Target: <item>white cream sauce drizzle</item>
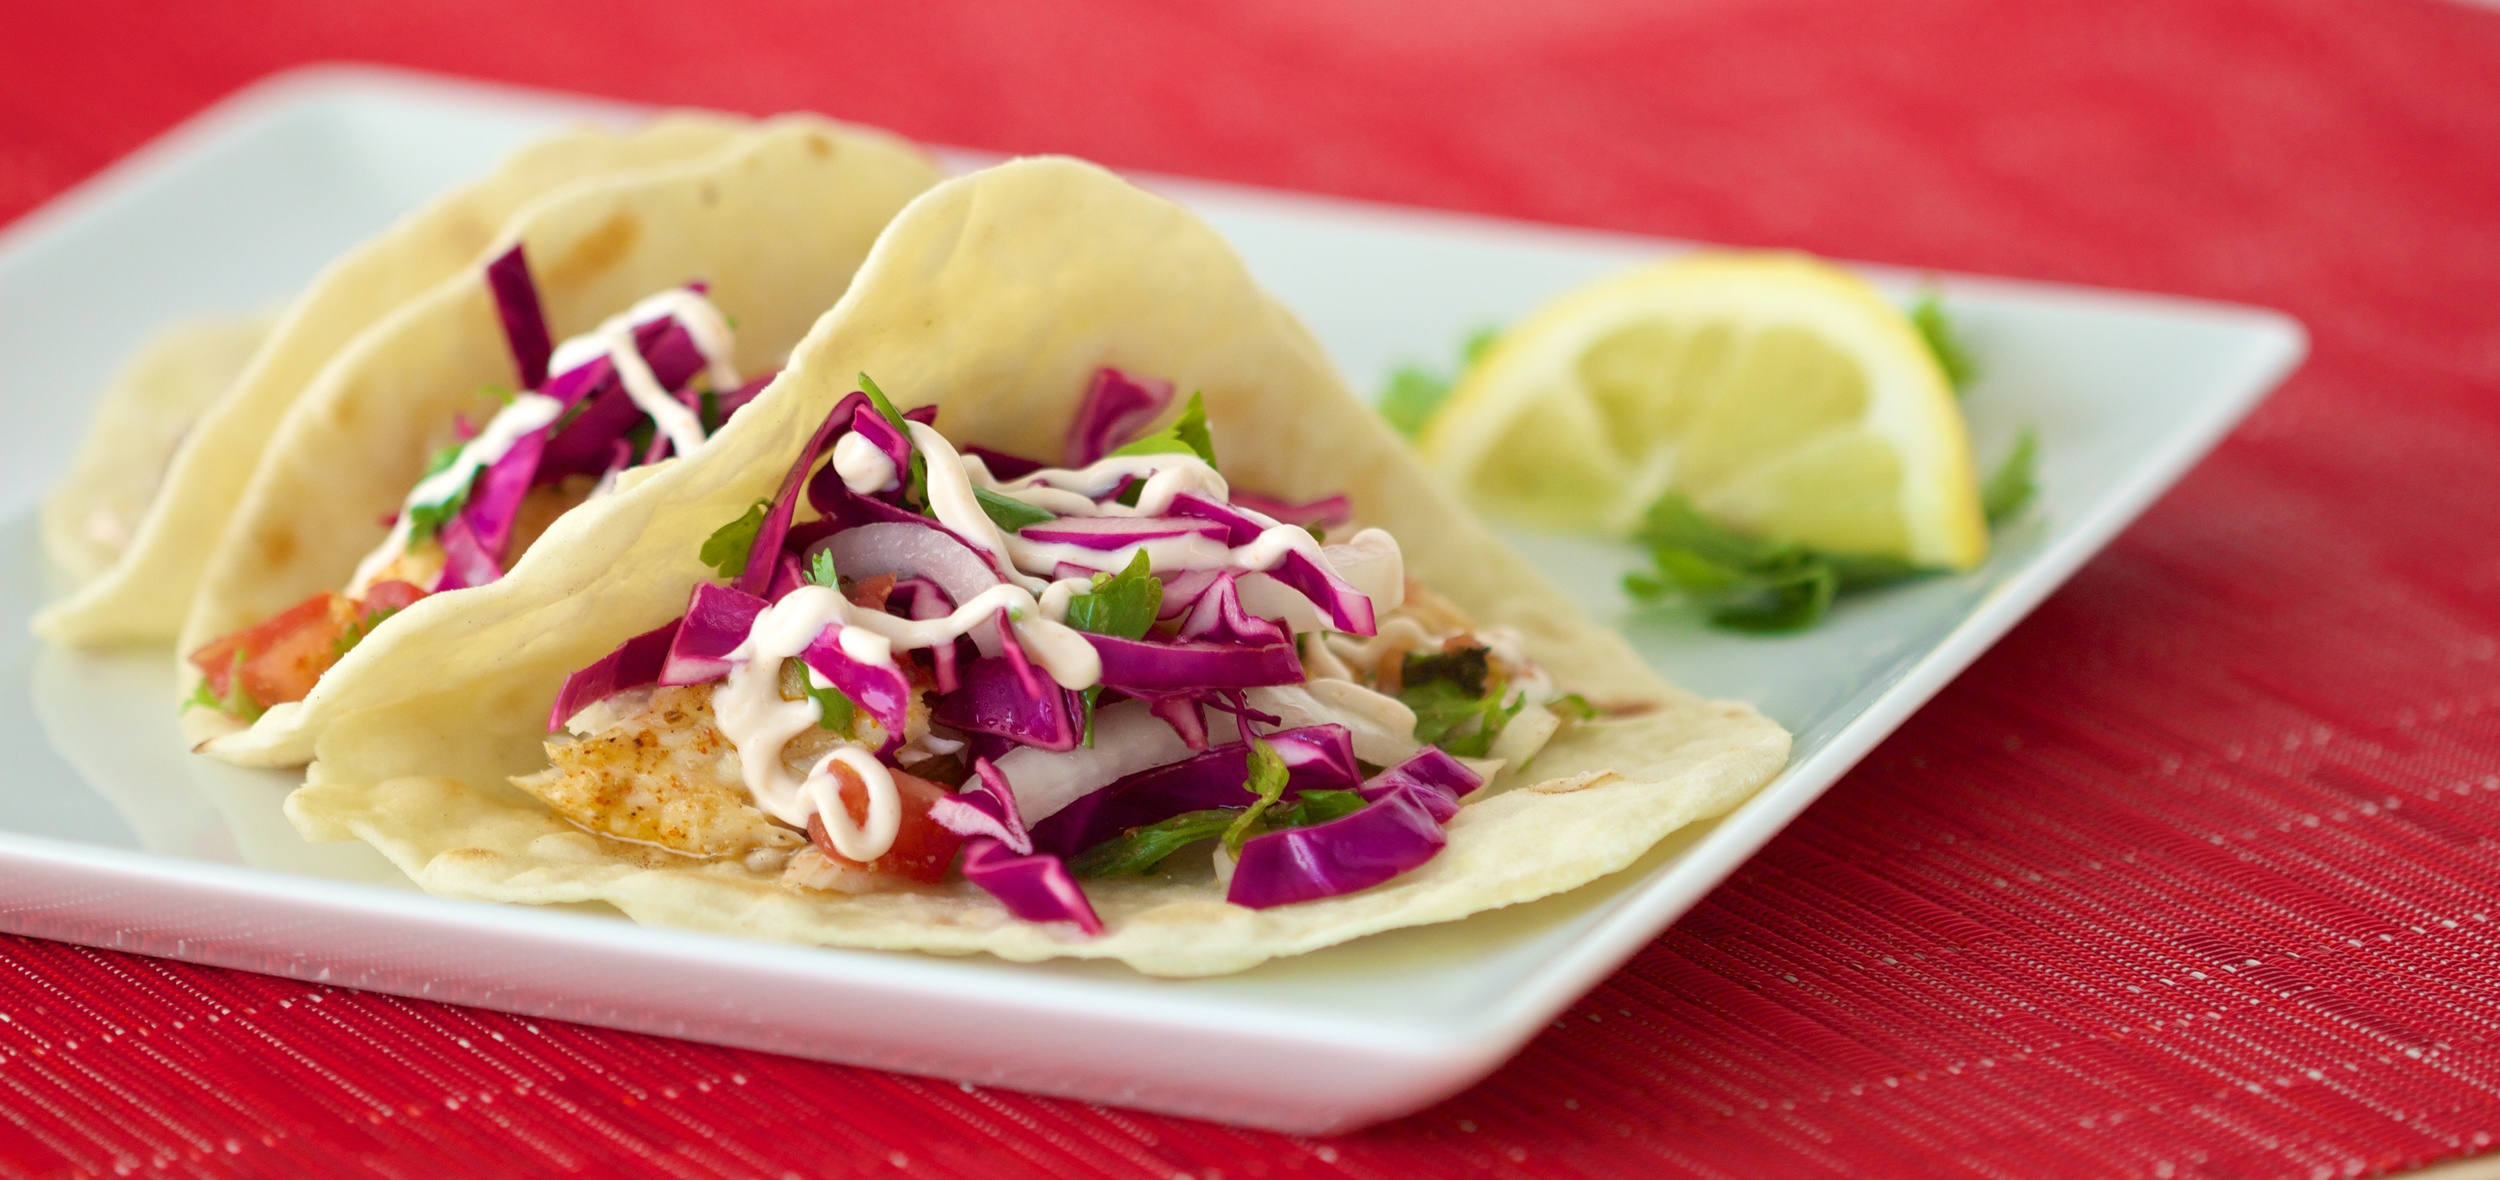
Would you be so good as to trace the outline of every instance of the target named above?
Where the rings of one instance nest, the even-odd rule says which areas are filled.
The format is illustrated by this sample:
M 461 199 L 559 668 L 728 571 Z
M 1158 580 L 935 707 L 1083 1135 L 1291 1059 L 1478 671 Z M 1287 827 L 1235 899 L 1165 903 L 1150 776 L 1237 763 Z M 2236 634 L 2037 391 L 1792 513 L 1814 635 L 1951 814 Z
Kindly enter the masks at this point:
M 705 442 L 705 432 L 696 414 L 662 387 L 634 342 L 635 328 L 659 319 L 673 317 L 687 332 L 694 346 L 704 357 L 714 390 L 724 393 L 737 387 L 740 379 L 734 364 L 734 338 L 719 310 L 700 293 L 682 287 L 656 292 L 583 335 L 570 338 L 556 348 L 548 366 L 551 373 L 564 373 L 603 356 L 611 362 L 629 398 L 668 437 L 677 455 L 691 454 Z
M 449 466 L 419 481 L 404 497 L 402 508 L 385 541 L 363 559 L 350 581 L 349 594 L 360 594 L 405 553 L 410 540 L 412 508 L 441 503 L 458 494 L 477 474 L 504 456 L 522 438 L 554 421 L 564 412 L 564 404 L 555 399 L 525 392 L 500 409 L 482 431 L 464 443 Z
M 978 457 L 964 457 L 935 428 L 906 421 L 913 447 L 924 458 L 929 508 L 939 523 L 971 543 L 1001 579 L 940 618 L 913 620 L 852 606 L 836 589 L 803 585 L 760 613 L 743 643 L 730 656 L 734 666 L 712 702 L 719 727 L 740 753 L 743 779 L 760 809 L 800 828 L 810 815 L 822 815 L 838 851 L 854 861 L 871 861 L 889 849 L 899 822 L 899 801 L 891 775 L 861 746 L 844 744 L 800 780 L 782 764 L 781 750 L 822 715 L 815 700 L 783 701 L 779 690 L 781 662 L 802 652 L 830 625 L 847 656 L 871 667 L 896 667 L 892 652 L 930 647 L 961 637 L 1004 611 L 1027 656 L 1063 688 L 1080 691 L 1100 681 L 1100 657 L 1082 634 L 1062 623 L 1071 598 L 1091 590 L 1089 578 L 1048 579 L 1060 563 L 1124 566 L 1141 550 L 1159 573 L 1223 568 L 1247 573 L 1271 570 L 1297 552 L 1329 569 L 1329 559 L 1309 531 L 1236 508 L 1263 526 L 1257 538 L 1237 548 L 1196 533 L 1107 550 L 1026 540 L 1001 530 L 980 506 L 976 486 L 1067 516 L 1163 516 L 1183 492 L 1229 503 L 1229 490 L 1221 475 L 1195 455 L 1112 456 L 1080 470 L 1044 469 L 1013 481 L 996 481 Z M 866 495 L 893 487 L 900 474 L 883 450 L 855 433 L 837 442 L 830 462 L 849 489 Z M 837 760 L 857 771 L 869 787 L 869 824 L 858 832 L 836 800 L 838 782 L 829 769 Z M 1135 507 L 1095 502 L 1131 478 L 1144 481 Z
M 630 399 L 667 434 L 677 455 L 691 454 L 706 439 L 699 418 L 663 389 L 633 343 L 634 329 L 659 318 L 675 317 L 705 360 L 714 389 L 725 392 L 740 384 L 734 364 L 734 337 L 724 317 L 704 295 L 687 288 L 674 288 L 651 295 L 587 333 L 566 340 L 550 355 L 549 374 L 558 376 L 603 357 L 610 359 Z M 565 410 L 563 403 L 536 393 L 524 393 L 502 408 L 447 468 L 423 479 L 410 490 L 388 537 L 361 561 L 347 589 L 350 596 L 360 595 L 405 554 L 410 540 L 410 507 L 440 503 L 459 492 L 479 472 L 503 456 L 526 435 L 555 421 Z M 594 499 L 610 492 L 615 473 L 610 471 L 590 495 Z

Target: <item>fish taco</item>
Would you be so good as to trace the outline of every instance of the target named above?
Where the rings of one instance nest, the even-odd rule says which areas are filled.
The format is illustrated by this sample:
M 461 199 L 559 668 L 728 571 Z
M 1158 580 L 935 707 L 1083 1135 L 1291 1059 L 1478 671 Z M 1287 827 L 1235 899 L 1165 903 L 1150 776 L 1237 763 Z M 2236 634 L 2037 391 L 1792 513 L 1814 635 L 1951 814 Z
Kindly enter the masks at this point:
M 1664 682 L 1428 480 L 1395 435 L 1347 390 L 1307 331 L 1256 287 L 1222 238 L 1185 210 L 1080 162 L 1036 158 L 946 182 L 911 203 L 772 383 L 696 454 L 567 514 L 510 575 L 365 641 L 357 680 L 303 704 L 318 756 L 286 809 L 308 837 L 367 840 L 433 893 L 508 903 L 606 902 L 641 922 L 835 946 L 1117 960 L 1153 975 L 1221 974 L 1382 930 L 1449 920 L 1573 888 L 1626 867 L 1670 831 L 1730 809 L 1780 770 L 1789 737 L 1746 705 L 1701 700 Z
M 77 467 L 46 504 L 46 551 L 79 581 L 76 591 L 37 615 L 33 629 L 48 641 L 81 646 L 164 643 L 177 637 L 206 564 L 280 423 L 322 370 L 352 339 L 407 301 L 473 264 L 510 218 L 526 205 L 573 183 L 691 160 L 721 150 L 752 130 L 751 120 L 704 114 L 676 114 L 623 133 L 589 127 L 552 135 L 516 151 L 490 175 L 428 203 L 330 264 L 268 324 L 213 333 L 177 329 L 146 347 L 101 405 Z
M 940 176 L 918 148 L 890 136 L 797 116 L 771 121 L 721 151 L 681 165 L 589 181 L 558 192 L 519 213 L 483 264 L 465 268 L 384 317 L 340 350 L 285 418 L 206 563 L 179 642 L 185 657 L 185 731 L 211 755 L 250 765 L 296 765 L 308 759 L 318 700 L 363 674 L 365 644 L 396 627 L 413 626 L 521 563 L 568 510 L 630 486 L 649 470 L 693 455 L 766 384 L 790 348 L 840 295 L 886 221 Z

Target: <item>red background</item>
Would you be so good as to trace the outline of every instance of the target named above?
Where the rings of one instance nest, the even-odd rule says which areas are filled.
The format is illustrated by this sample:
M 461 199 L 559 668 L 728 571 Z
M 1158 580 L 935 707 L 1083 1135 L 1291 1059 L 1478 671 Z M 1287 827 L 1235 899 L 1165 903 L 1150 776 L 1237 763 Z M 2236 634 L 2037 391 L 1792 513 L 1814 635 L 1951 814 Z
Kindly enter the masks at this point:
M 2351 1176 L 2483 1150 L 2500 1130 L 2500 897 L 2500 494 L 2500 14 L 2425 0 L 1984 0 L 1347 3 L 770 4 L 248 3 L 188 7 L 22 1 L 0 8 L 0 219 L 22 213 L 244 82 L 302 61 L 358 58 L 628 97 L 757 111 L 806 106 L 943 142 L 1565 223 L 2265 303 L 2305 320 L 2314 359 L 2209 462 L 1733 880 L 1484 1084 L 1414 1118 L 1331 1141 L 1305 1140 L 25 941 L 0 942 L 0 1174 L 576 1171 L 588 1174 L 1604 1175 Z

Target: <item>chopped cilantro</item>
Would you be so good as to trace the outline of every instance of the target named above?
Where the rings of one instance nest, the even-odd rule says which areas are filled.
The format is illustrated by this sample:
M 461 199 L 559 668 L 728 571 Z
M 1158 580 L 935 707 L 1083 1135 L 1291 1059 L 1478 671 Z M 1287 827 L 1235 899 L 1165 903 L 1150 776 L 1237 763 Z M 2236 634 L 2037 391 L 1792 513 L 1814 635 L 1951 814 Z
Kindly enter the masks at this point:
M 1182 413 L 1172 425 L 1161 431 L 1138 439 L 1112 451 L 1113 455 L 1194 454 L 1212 466 L 1216 461 L 1201 392 L 1193 392 Z
M 1227 852 L 1237 860 L 1243 843 L 1256 832 L 1260 817 L 1279 800 L 1289 781 L 1289 773 L 1281 757 L 1268 742 L 1254 738 L 1249 742 L 1247 779 L 1244 786 L 1258 798 L 1243 811 L 1223 833 L 1223 843 Z
M 1583 695 L 1569 692 L 1546 704 L 1549 710 L 1566 719 L 1585 722 L 1596 719 L 1600 712 Z
M 363 612 L 351 620 L 339 637 L 334 641 L 334 653 L 336 657 L 343 658 L 380 624 L 397 613 L 403 608 L 393 607 L 369 612 Z
M 1443 678 L 1405 687 L 1398 697 L 1416 713 L 1415 738 L 1455 756 L 1484 757 L 1511 718 L 1525 706 L 1525 694 L 1520 694 L 1505 706 L 1506 685 L 1491 684 L 1480 694 L 1469 694 L 1461 684 Z
M 1973 356 L 1959 337 L 1942 305 L 1939 293 L 1931 288 L 1922 293 L 1910 316 L 1913 324 L 1950 385 L 1958 396 L 1978 377 L 1978 367 Z
M 906 419 L 865 371 L 858 374 L 861 388 L 881 416 L 909 443 L 912 437 Z M 926 459 L 914 444 L 911 448 L 906 484 L 908 501 L 920 505 L 927 505 Z
M 1401 683 L 1404 687 L 1416 687 L 1432 681 L 1444 680 L 1456 683 L 1469 698 L 1483 696 L 1491 671 L 1488 648 L 1477 646 L 1450 652 L 1409 652 L 1402 660 Z
M 804 576 L 809 583 L 819 586 L 838 589 L 838 574 L 832 554 L 829 549 L 820 548 L 809 554 Z
M 1218 808 L 1180 813 L 1152 825 L 1135 828 L 1086 850 L 1070 862 L 1070 867 L 1079 877 L 1092 878 L 1149 873 L 1171 854 L 1199 841 L 1222 836 L 1234 823 L 1241 809 Z
M 257 721 L 265 711 L 242 682 L 242 671 L 247 659 L 247 653 L 239 648 L 233 656 L 228 675 L 228 691 L 222 696 L 215 694 L 206 676 L 197 684 L 192 694 L 183 703 L 183 709 L 207 708 L 239 719 L 248 724 Z
M 1264 823 L 1273 830 L 1306 827 L 1327 822 L 1360 810 L 1368 804 L 1359 793 L 1352 790 L 1314 789 L 1301 792 L 1294 802 L 1271 810 L 1264 818 Z
M 1982 489 L 1982 504 L 1985 517 L 1991 527 L 2001 527 L 2019 516 L 2036 495 L 2037 438 L 2035 432 L 2026 429 L 2018 438 L 2012 451 L 2004 462 L 1988 479 Z
M 779 689 L 784 700 L 814 699 L 819 708 L 819 728 L 846 735 L 851 734 L 857 715 L 857 705 L 835 685 L 816 685 L 808 667 L 802 659 L 794 657 L 784 660 L 781 667 Z
M 743 570 L 771 505 L 771 501 L 759 498 L 741 516 L 722 526 L 709 536 L 699 550 L 699 559 L 723 578 L 737 578 Z
M 1164 584 L 1151 573 L 1149 558 L 1141 546 L 1125 569 L 1118 575 L 1095 573 L 1090 592 L 1070 598 L 1064 623 L 1081 631 L 1127 639 L 1139 639 L 1151 628 L 1160 612 Z
M 1485 326 L 1471 333 L 1463 344 L 1461 361 L 1455 371 L 1447 374 L 1416 364 L 1401 365 L 1393 374 L 1379 401 L 1380 411 L 1396 429 L 1410 438 L 1418 435 L 1458 382 L 1499 340 L 1499 328 Z
M 1009 533 L 1018 533 L 1023 528 L 1057 519 L 1055 514 L 1010 496 L 987 489 L 975 487 L 975 496 L 985 514 L 1002 529 Z

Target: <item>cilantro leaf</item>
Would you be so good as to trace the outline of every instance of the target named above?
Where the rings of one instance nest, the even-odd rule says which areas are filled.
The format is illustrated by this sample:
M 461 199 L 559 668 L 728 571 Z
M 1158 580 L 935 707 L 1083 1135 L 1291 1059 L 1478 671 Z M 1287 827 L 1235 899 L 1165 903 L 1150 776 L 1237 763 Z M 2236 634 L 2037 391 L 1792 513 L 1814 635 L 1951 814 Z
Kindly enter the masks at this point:
M 391 607 L 360 614 L 350 621 L 342 633 L 334 642 L 334 653 L 336 657 L 343 658 L 380 624 L 397 613 L 403 608 Z
M 1909 317 L 1956 395 L 1966 390 L 1979 374 L 1976 360 L 1959 337 L 1942 305 L 1939 292 L 1931 288 L 1922 293 Z
M 810 584 L 831 588 L 838 588 L 838 572 L 830 549 L 818 549 L 809 554 L 804 576 Z
M 1436 680 L 1447 680 L 1457 684 L 1466 695 L 1475 697 L 1483 695 L 1491 670 L 1488 648 L 1478 646 L 1451 652 L 1409 652 L 1402 659 L 1401 685 L 1412 687 Z
M 1170 426 L 1159 432 L 1140 438 L 1112 451 L 1111 455 L 1194 454 L 1212 466 L 1216 461 L 1201 393 L 1193 392 L 1180 417 Z
M 1418 364 L 1404 364 L 1394 371 L 1379 401 L 1380 412 L 1406 437 L 1416 437 L 1454 388 L 1499 339 L 1499 328 L 1484 326 L 1471 333 L 1462 346 L 1461 362 L 1453 372 L 1446 374 Z
M 433 504 L 410 505 L 405 509 L 409 522 L 409 540 L 413 542 L 431 539 L 438 531 L 464 508 L 470 491 L 470 484 L 464 484 L 450 496 Z M 466 442 L 454 441 L 429 455 L 424 478 L 429 478 L 451 468 L 459 459 L 466 446 Z
M 1584 722 L 1594 720 L 1599 714 L 1598 709 L 1589 702 L 1586 697 L 1578 693 L 1568 693 L 1548 702 L 1546 708 L 1566 719 Z
M 848 736 L 852 730 L 858 713 L 856 703 L 835 685 L 816 685 L 803 659 L 793 657 L 784 660 L 781 666 L 779 686 L 780 695 L 786 700 L 814 699 L 819 707 L 818 727 Z
M 214 692 L 208 679 L 204 677 L 195 687 L 193 693 L 183 701 L 183 709 L 205 708 L 237 718 L 247 724 L 257 721 L 265 711 L 241 681 L 248 653 L 238 647 L 233 656 L 229 671 L 227 692 L 222 697 Z
M 912 437 L 906 419 L 864 370 L 858 375 L 861 388 L 882 417 L 908 442 Z M 926 459 L 914 444 L 910 453 L 909 470 L 907 474 L 907 497 L 911 502 L 923 505 L 927 504 Z
M 1293 803 L 1270 810 L 1262 822 L 1272 829 L 1278 830 L 1313 826 L 1339 818 L 1362 809 L 1369 804 L 1357 791 L 1335 789 L 1312 789 L 1301 792 Z
M 743 570 L 771 505 L 770 501 L 758 498 L 744 514 L 719 528 L 708 537 L 699 550 L 698 558 L 724 578 L 736 578 Z
M 1189 845 L 1223 835 L 1240 813 L 1239 809 L 1218 808 L 1180 813 L 1154 824 L 1136 828 L 1098 844 L 1075 857 L 1068 866 L 1078 877 L 1091 878 L 1149 873 L 1173 853 Z
M 1253 737 L 1248 753 L 1248 772 L 1245 788 L 1257 796 L 1257 801 L 1242 811 L 1223 834 L 1223 843 L 1227 852 L 1237 860 L 1243 844 L 1255 831 L 1261 815 L 1278 801 L 1289 781 L 1289 773 L 1281 757 L 1268 742 Z
M 1986 481 L 1981 496 L 1984 515 L 1991 528 L 2003 526 L 2019 516 L 2036 495 L 2037 436 L 2034 431 L 2026 429 L 2018 438 L 2012 451 L 2004 462 Z
M 1150 572 L 1150 561 L 1142 546 L 1121 574 L 1094 574 L 1091 592 L 1070 598 L 1064 622 L 1069 626 L 1085 632 L 1127 639 L 1139 639 L 1151 628 L 1159 615 L 1164 584 Z
M 1018 533 L 1024 527 L 1057 519 L 1055 514 L 1013 497 L 984 488 L 975 487 L 975 496 L 985 514 L 1003 530 L 1009 533 Z
M 1525 706 L 1524 693 L 1505 705 L 1506 685 L 1491 685 L 1481 694 L 1471 694 L 1454 681 L 1442 679 L 1404 688 L 1398 698 L 1417 714 L 1416 739 L 1460 757 L 1484 757 L 1509 721 Z

